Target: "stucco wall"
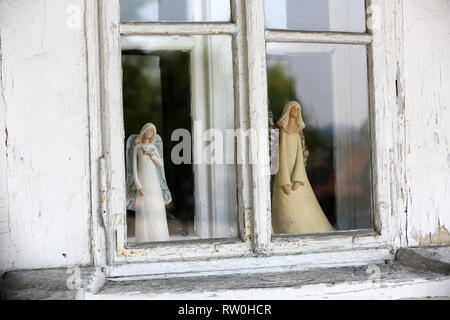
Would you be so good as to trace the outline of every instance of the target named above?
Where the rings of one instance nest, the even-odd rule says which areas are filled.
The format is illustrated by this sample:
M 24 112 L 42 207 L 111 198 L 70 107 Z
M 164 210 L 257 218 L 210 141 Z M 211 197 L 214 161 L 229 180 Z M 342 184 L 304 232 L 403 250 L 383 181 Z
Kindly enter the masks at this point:
M 85 40 L 83 25 L 83 0 L 0 0 L 1 55 L 0 144 L 0 269 L 43 268 L 90 263 L 89 234 L 89 152 L 87 100 L 87 79 Z M 80 8 L 79 23 L 67 18 L 73 16 L 72 4 Z
M 84 0 L 0 0 L 1 79 L 0 94 L 0 269 L 45 268 L 90 263 L 90 191 L 86 40 L 84 26 Z M 404 89 L 407 144 L 405 148 L 406 179 L 405 195 L 407 199 L 408 245 L 450 244 L 448 232 L 450 228 L 450 125 L 450 0 L 405 0 L 403 4 L 404 22 Z

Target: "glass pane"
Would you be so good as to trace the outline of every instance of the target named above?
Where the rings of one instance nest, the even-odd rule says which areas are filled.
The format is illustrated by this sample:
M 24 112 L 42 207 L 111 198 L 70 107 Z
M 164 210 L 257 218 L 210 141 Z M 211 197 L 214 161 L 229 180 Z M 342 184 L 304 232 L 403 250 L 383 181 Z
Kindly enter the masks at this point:
M 279 234 L 329 232 L 339 230 L 372 229 L 371 188 L 371 174 L 367 64 L 365 46 L 354 45 L 271 43 L 267 47 L 269 107 L 278 129 L 278 169 L 272 180 L 272 218 L 274 233 Z M 288 104 L 287 101 L 298 101 L 302 108 L 297 108 L 295 103 Z
M 233 238 L 238 236 L 238 228 L 236 202 L 236 168 L 233 160 L 225 162 L 226 151 L 234 155 L 234 138 L 225 139 L 225 132 L 234 130 L 234 116 L 232 50 L 231 36 L 220 35 L 179 37 L 157 36 L 131 36 L 122 38 L 123 96 L 127 174 L 128 242 L 147 242 L 217 238 Z M 152 139 L 153 129 L 148 123 L 152 123 L 159 137 Z M 156 161 L 148 155 L 156 150 Z M 158 154 L 164 170 L 157 166 Z M 226 140 L 230 149 L 222 152 Z M 139 187 L 143 189 L 143 196 L 139 192 Z M 164 176 L 167 183 L 161 181 Z M 207 131 L 214 128 L 215 132 Z
M 366 28 L 365 7 L 365 0 L 265 0 L 266 26 L 269 29 L 282 29 L 312 31 L 361 32 L 365 32 Z
M 121 12 L 121 22 L 153 22 L 157 21 L 176 22 L 183 22 L 230 21 L 230 0 L 120 0 Z

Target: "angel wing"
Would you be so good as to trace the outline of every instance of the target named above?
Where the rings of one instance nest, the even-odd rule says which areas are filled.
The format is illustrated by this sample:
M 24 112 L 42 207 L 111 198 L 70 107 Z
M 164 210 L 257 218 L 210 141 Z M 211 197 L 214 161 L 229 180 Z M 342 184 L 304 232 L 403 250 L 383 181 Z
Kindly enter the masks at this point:
M 307 148 L 306 143 L 305 137 L 302 129 L 299 133 L 301 139 L 303 154 L 304 166 L 306 167 L 307 165 L 307 161 L 309 157 L 309 152 Z
M 277 173 L 279 168 L 279 129 L 277 128 L 275 123 L 273 119 L 273 115 L 271 111 L 270 110 L 268 114 L 269 124 L 269 145 L 270 167 L 270 174 L 273 175 Z
M 126 193 L 127 209 L 130 210 L 135 211 L 135 203 L 137 191 L 136 187 L 134 183 L 133 174 L 133 150 L 135 146 L 135 142 L 138 135 L 134 134 L 128 137 L 126 144 Z
M 161 159 L 162 165 L 161 167 L 157 167 L 157 174 L 163 195 L 164 201 L 166 205 L 172 202 L 172 199 L 171 194 L 166 181 L 164 168 L 163 147 L 163 143 L 161 138 L 157 133 L 156 135 L 154 143 L 154 144 Z

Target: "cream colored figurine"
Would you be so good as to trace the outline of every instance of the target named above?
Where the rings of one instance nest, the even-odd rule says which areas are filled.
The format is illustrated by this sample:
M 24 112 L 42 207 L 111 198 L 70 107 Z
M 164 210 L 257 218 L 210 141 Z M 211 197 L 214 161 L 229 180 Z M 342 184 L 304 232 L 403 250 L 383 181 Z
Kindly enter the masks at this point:
M 293 234 L 323 232 L 328 232 L 334 230 L 322 210 L 316 198 L 308 179 L 305 168 L 302 144 L 300 134 L 305 127 L 301 114 L 301 108 L 299 102 L 291 101 L 285 105 L 282 115 L 277 124 L 280 130 L 279 157 L 279 169 L 275 177 L 273 186 L 272 207 L 272 213 L 273 229 L 276 234 Z
M 157 135 L 155 126 L 151 123 L 147 123 L 142 129 L 139 135 L 135 134 L 130 136 L 127 141 L 127 210 L 134 210 L 136 215 L 135 224 L 135 230 L 136 242 L 169 241 L 169 234 L 165 208 L 165 204 L 171 203 L 171 195 L 165 179 L 162 144 L 161 136 Z

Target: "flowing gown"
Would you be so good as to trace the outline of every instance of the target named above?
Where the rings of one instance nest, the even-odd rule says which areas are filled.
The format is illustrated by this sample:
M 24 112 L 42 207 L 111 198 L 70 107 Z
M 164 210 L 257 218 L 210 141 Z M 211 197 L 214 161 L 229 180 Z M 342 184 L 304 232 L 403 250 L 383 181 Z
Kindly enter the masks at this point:
M 134 181 L 137 189 L 142 188 L 144 191 L 144 196 L 140 196 L 139 191 L 136 196 L 135 211 L 136 215 L 135 224 L 135 228 L 136 242 L 169 241 L 169 234 L 167 221 L 164 201 L 162 192 L 158 178 L 156 168 L 154 163 L 148 155 L 144 154 L 143 145 L 139 144 L 135 146 L 133 154 L 133 171 Z M 161 160 L 155 148 L 153 158 L 157 163 L 161 164 Z
M 272 202 L 272 221 L 274 232 L 278 234 L 293 234 L 323 232 L 328 232 L 334 230 L 322 210 L 316 198 L 309 181 L 306 172 L 303 159 L 303 153 L 301 139 L 298 133 L 289 132 L 285 129 L 280 129 L 280 135 L 279 158 L 279 169 L 275 177 L 273 189 Z M 287 185 L 291 186 L 295 182 L 304 182 L 294 191 L 292 189 L 290 194 L 286 195 L 282 189 L 282 186 Z

